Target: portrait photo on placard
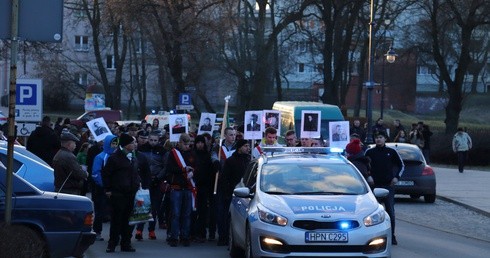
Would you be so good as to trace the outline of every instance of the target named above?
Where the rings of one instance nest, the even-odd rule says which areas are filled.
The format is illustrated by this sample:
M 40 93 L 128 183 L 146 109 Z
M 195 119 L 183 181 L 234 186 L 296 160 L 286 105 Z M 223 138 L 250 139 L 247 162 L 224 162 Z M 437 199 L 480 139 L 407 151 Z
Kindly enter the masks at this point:
M 169 118 L 170 142 L 178 142 L 180 135 L 180 134 L 189 132 L 188 131 L 188 122 L 187 115 L 185 114 L 177 114 L 173 115 L 170 115 Z
M 330 147 L 345 148 L 345 147 L 349 142 L 350 138 L 349 131 L 349 122 L 347 121 L 336 121 L 334 122 L 329 122 L 329 131 Z
M 301 121 L 301 130 L 300 137 L 303 138 L 319 138 L 321 134 L 320 132 L 321 130 L 321 111 L 319 110 L 302 110 Z
M 105 118 L 100 117 L 86 122 L 87 126 L 97 142 L 105 139 L 106 136 L 112 133 L 109 128 L 104 119 Z
M 207 133 L 212 134 L 214 123 L 215 125 L 216 115 L 215 113 L 201 113 L 201 116 L 198 128 L 198 135 L 200 135 L 204 133 Z
M 263 110 L 264 118 L 263 117 L 264 123 L 264 132 L 266 128 L 271 127 L 275 128 L 279 133 L 280 131 L 281 112 L 276 110 Z
M 262 111 L 245 111 L 245 115 L 244 120 L 246 124 L 245 123 L 244 130 L 244 139 L 262 139 L 261 122 L 262 115 Z

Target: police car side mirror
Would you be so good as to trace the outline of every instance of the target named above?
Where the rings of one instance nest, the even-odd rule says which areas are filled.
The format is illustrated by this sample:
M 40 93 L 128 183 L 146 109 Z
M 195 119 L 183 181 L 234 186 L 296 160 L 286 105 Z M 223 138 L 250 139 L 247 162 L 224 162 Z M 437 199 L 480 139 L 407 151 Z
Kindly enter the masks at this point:
M 234 190 L 234 195 L 241 198 L 251 198 L 253 195 L 248 187 L 240 187 L 235 189 Z
M 382 199 L 388 196 L 389 192 L 389 190 L 382 188 L 375 188 L 373 191 L 374 194 L 377 199 Z

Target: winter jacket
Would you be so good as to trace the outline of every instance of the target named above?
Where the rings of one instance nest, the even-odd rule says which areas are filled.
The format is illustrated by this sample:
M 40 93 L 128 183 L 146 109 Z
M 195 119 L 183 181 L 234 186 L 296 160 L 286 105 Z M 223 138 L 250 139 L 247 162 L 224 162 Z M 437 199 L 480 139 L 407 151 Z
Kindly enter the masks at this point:
M 54 179 L 54 183 L 56 191 L 60 190 L 60 188 L 66 189 L 81 190 L 84 182 L 88 176 L 87 172 L 84 171 L 81 166 L 78 162 L 76 156 L 69 150 L 63 147 L 56 153 L 53 159 Z
M 102 173 L 103 185 L 106 192 L 112 192 L 112 194 L 135 194 L 138 189 L 139 189 L 141 181 L 140 177 L 138 173 L 138 160 L 134 154 L 135 153 L 131 153 L 131 161 L 127 156 L 128 154 L 125 150 L 118 147 L 113 154 L 110 155 L 107 159 L 106 165 L 102 169 Z
M 157 178 L 159 174 L 161 174 L 165 167 L 165 156 L 166 150 L 160 145 L 151 146 L 148 142 L 144 144 L 140 146 L 142 147 L 138 146 L 139 153 L 140 152 L 145 155 L 148 161 L 151 173 L 152 180 Z
M 107 135 L 104 140 L 103 147 L 103 151 L 97 155 L 94 159 L 92 169 L 92 179 L 97 186 L 103 187 L 102 173 L 102 169 L 106 163 L 109 156 L 114 152 L 115 148 L 111 148 L 111 143 L 116 136 L 114 135 Z
M 365 156 L 363 152 L 359 152 L 358 154 L 354 155 L 348 157 L 348 159 L 361 173 L 364 177 L 366 179 L 370 176 L 371 164 L 370 166 L 371 161 L 370 158 Z
M 213 164 L 211 160 L 211 156 L 209 152 L 205 150 L 195 150 L 196 162 L 194 177 L 195 182 L 198 189 L 202 188 L 207 189 L 213 189 L 215 179 L 215 175 L 216 171 L 213 166 Z
M 219 173 L 218 186 L 218 192 L 226 198 L 231 198 L 233 191 L 235 187 L 240 181 L 244 174 L 248 164 L 252 157 L 248 154 L 242 154 L 235 152 L 232 156 L 225 161 L 225 164 L 222 172 Z
M 460 131 L 453 136 L 452 144 L 452 148 L 454 152 L 463 151 L 467 151 L 471 149 L 472 147 L 472 142 L 471 138 L 466 132 Z
M 42 126 L 36 128 L 29 137 L 27 142 L 26 149 L 35 154 L 47 163 L 52 165 L 53 159 L 55 155 L 60 148 L 61 145 L 60 141 L 59 136 L 55 134 L 54 130 L 47 126 Z
M 170 185 L 172 189 L 180 190 L 181 189 L 185 189 L 192 190 L 188 180 L 187 179 L 187 173 L 184 168 L 179 167 L 178 162 L 176 158 L 173 153 L 173 150 L 171 150 L 168 156 L 168 159 L 166 167 L 166 178 Z M 194 152 L 190 151 L 184 151 L 186 152 L 180 151 L 177 147 L 176 150 L 179 150 L 185 162 L 185 165 L 191 167 L 195 169 L 195 159 Z
M 375 186 L 389 186 L 393 178 L 400 178 L 404 170 L 404 165 L 403 161 L 396 150 L 385 146 L 376 146 L 365 151 L 365 155 L 371 159 L 371 175 L 374 180 Z

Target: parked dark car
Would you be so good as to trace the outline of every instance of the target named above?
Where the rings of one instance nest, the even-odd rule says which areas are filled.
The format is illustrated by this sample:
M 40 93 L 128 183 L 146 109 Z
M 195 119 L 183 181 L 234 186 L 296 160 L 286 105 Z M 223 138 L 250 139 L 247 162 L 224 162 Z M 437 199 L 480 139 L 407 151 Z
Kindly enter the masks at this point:
M 36 237 L 35 242 L 41 243 L 42 254 L 36 257 L 66 257 L 71 256 L 82 257 L 84 252 L 94 243 L 96 235 L 92 230 L 93 218 L 94 215 L 92 202 L 87 197 L 43 191 L 41 191 L 31 184 L 13 173 L 11 224 L 22 228 L 24 232 L 28 232 Z M 4 223 L 5 215 L 6 193 L 7 189 L 6 184 L 6 169 L 0 166 L 0 225 Z M 19 239 L 14 237 L 8 238 L 3 237 L 3 241 L 12 241 L 11 245 L 18 244 L 17 241 L 26 241 L 22 237 Z M 5 250 L 0 251 L 5 254 Z
M 404 172 L 399 181 L 395 187 L 395 194 L 410 195 L 411 198 L 417 199 L 423 196 L 426 203 L 434 203 L 436 198 L 436 177 L 433 168 L 429 166 L 426 162 L 422 152 L 419 147 L 413 144 L 403 143 L 386 143 L 386 146 L 395 149 L 399 154 L 404 162 L 405 168 Z M 373 144 L 369 147 L 375 146 Z

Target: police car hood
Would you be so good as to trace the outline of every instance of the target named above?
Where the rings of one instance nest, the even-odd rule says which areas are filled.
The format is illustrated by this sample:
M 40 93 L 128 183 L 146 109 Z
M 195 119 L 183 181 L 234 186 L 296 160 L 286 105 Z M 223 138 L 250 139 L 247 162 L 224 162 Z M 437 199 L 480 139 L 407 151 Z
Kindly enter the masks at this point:
M 264 193 L 259 197 L 262 204 L 273 211 L 286 216 L 289 215 L 297 216 L 301 217 L 316 214 L 323 214 L 327 213 L 333 217 L 337 214 L 343 217 L 347 216 L 362 215 L 360 214 L 368 215 L 378 208 L 378 203 L 374 196 L 370 193 L 359 195 L 271 195 Z

